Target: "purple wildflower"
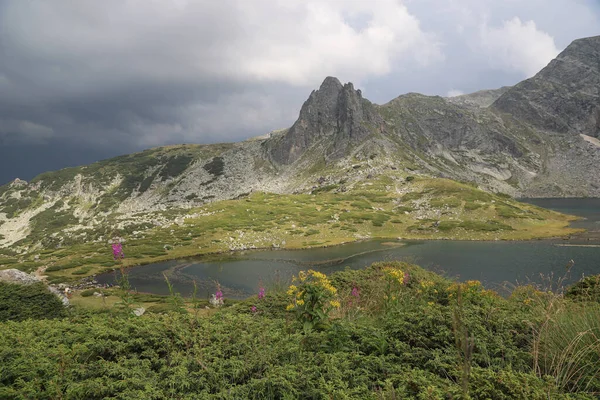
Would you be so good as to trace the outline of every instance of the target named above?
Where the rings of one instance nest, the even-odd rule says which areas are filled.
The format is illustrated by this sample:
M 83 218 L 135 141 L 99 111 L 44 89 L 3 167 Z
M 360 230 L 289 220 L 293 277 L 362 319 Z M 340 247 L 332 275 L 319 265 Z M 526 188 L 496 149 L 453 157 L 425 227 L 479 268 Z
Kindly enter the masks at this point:
M 263 299 L 265 296 L 265 289 L 266 288 L 262 287 L 260 289 L 259 287 L 258 299 Z
M 404 272 L 404 278 L 403 283 L 406 284 L 409 282 L 410 276 L 408 272 Z
M 251 311 L 254 313 L 258 312 L 257 311 L 257 307 L 253 305 L 251 308 Z
M 360 292 L 358 288 L 359 287 L 353 287 L 351 294 L 353 297 L 358 298 L 360 297 Z
M 223 298 L 223 294 L 221 290 L 219 288 L 215 294 L 215 298 L 219 301 L 221 301 Z

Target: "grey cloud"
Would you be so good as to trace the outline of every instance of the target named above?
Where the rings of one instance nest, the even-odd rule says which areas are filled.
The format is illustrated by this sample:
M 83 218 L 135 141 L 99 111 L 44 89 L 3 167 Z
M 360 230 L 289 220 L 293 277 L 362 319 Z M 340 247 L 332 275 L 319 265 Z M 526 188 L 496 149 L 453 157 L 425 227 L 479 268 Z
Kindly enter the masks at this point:
M 591 1 L 555 0 L 506 1 L 476 0 L 378 0 L 367 7 L 363 1 L 311 0 L 268 1 L 226 0 L 222 1 L 92 0 L 69 0 L 43 1 L 0 0 L 0 146 L 26 149 L 18 143 L 48 143 L 49 149 L 61 142 L 91 150 L 85 154 L 116 154 L 164 144 L 183 142 L 207 143 L 239 140 L 291 125 L 308 94 L 328 75 L 336 75 L 343 81 L 353 81 L 371 101 L 382 103 L 408 91 L 442 95 L 455 90 L 466 92 L 514 84 L 525 77 L 521 72 L 499 66 L 481 51 L 480 27 L 498 28 L 517 16 L 523 23 L 534 20 L 537 30 L 551 36 L 559 50 L 575 38 L 598 34 L 600 9 Z

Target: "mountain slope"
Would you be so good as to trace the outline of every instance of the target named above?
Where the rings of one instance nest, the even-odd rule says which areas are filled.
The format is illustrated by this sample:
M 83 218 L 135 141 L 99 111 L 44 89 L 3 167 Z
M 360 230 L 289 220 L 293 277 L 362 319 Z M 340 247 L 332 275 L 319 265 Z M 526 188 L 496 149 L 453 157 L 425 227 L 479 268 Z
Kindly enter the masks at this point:
M 28 183 L 18 180 L 0 188 L 0 247 L 16 246 L 20 252 L 41 245 L 79 243 L 88 239 L 108 238 L 114 230 L 142 231 L 155 227 L 178 223 L 207 203 L 242 197 L 254 192 L 295 194 L 335 187 L 337 192 L 351 191 L 379 177 L 391 177 L 402 180 L 409 176 L 438 177 L 473 182 L 484 190 L 528 197 L 600 196 L 600 145 L 593 138 L 598 121 L 598 91 L 600 87 L 600 54 L 598 37 L 576 41 L 535 77 L 511 87 L 448 99 L 409 93 L 382 105 L 373 104 L 349 83 L 343 85 L 337 78 L 327 77 L 319 89 L 311 93 L 292 127 L 239 143 L 161 147 L 84 166 L 42 174 Z
M 576 40 L 535 76 L 520 83 L 511 88 L 494 102 L 493 108 L 502 112 L 508 113 L 521 120 L 527 122 L 540 129 L 553 132 L 583 134 L 599 138 L 600 132 L 600 36 Z
M 486 108 L 493 104 L 499 97 L 508 91 L 511 88 L 506 86 L 498 89 L 482 90 L 472 93 L 445 98 L 448 102 L 469 108 Z

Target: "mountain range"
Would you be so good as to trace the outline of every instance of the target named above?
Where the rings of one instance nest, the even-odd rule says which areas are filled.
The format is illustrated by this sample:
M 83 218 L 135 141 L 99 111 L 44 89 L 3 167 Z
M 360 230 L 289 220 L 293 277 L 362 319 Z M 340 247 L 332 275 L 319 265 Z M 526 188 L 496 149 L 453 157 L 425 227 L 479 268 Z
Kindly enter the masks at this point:
M 55 236 L 109 223 L 122 228 L 123 221 L 149 213 L 191 209 L 213 201 L 239 198 L 254 192 L 266 192 L 286 194 L 307 193 L 336 184 L 336 190 L 343 191 L 374 177 L 388 175 L 440 177 L 473 183 L 483 190 L 518 197 L 600 197 L 600 36 L 576 40 L 535 76 L 512 86 L 448 98 L 407 93 L 381 105 L 370 102 L 350 83 L 343 84 L 335 77 L 326 77 L 319 89 L 312 92 L 301 108 L 298 119 L 291 127 L 241 142 L 206 145 L 186 144 L 156 148 L 83 166 L 44 173 L 27 182 L 18 179 L 0 188 L 0 247 L 23 245 L 30 237 Z M 164 222 L 153 217 L 143 223 L 158 225 Z

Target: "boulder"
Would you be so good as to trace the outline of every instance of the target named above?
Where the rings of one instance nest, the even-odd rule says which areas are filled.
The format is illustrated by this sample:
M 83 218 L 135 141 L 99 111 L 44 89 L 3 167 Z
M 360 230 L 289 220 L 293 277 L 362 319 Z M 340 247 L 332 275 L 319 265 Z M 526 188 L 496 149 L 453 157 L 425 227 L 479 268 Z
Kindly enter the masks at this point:
M 4 270 L 0 270 L 0 282 L 16 283 L 21 284 L 31 284 L 35 283 L 40 282 L 40 279 L 34 276 L 19 270 L 15 269 L 8 269 Z

